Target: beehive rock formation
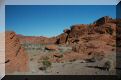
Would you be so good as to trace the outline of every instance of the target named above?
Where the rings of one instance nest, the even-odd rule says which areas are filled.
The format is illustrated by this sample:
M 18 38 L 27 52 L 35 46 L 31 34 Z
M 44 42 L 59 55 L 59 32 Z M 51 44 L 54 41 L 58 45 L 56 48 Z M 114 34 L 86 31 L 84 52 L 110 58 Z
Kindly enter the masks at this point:
M 5 46 L 6 44 L 5 49 L 6 47 L 5 54 L 5 61 L 6 73 L 18 71 L 19 72 L 25 72 L 29 69 L 28 66 L 28 57 L 25 51 L 24 52 L 24 48 L 20 45 L 19 38 L 17 37 L 15 32 L 6 32 L 5 35 Z

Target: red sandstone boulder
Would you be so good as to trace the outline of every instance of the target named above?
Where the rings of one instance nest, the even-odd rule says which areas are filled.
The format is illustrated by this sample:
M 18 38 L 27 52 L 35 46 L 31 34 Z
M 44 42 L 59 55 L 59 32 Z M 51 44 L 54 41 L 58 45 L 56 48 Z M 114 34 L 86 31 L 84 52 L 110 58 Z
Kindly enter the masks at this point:
M 6 44 L 5 49 L 6 49 L 5 52 L 5 61 L 6 65 L 5 63 L 6 71 L 6 73 L 18 71 L 20 72 L 24 72 L 28 71 L 28 57 L 25 51 L 24 52 L 24 48 L 20 45 L 19 39 L 16 35 L 15 32 L 6 32 L 5 35 L 5 46 Z
M 54 45 L 48 45 L 44 47 L 46 48 L 44 49 L 51 50 L 58 50 L 58 46 Z

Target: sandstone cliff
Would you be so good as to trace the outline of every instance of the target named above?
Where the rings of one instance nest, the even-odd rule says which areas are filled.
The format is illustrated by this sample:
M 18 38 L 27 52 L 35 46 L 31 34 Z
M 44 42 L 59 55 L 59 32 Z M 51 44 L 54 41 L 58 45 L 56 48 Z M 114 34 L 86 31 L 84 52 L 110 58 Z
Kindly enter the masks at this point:
M 5 53 L 5 61 L 6 73 L 11 72 L 16 72 L 16 71 L 20 72 L 24 72 L 28 70 L 28 56 L 25 51 L 24 49 L 20 44 L 18 37 L 17 37 L 15 32 L 6 32 L 5 35 L 5 50 L 6 48 Z

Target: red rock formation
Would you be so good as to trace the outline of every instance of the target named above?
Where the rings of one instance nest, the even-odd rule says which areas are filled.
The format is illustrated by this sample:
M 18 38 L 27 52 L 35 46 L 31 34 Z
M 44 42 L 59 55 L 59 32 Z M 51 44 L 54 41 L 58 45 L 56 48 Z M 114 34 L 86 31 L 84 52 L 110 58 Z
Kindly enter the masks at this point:
M 87 36 L 93 34 L 93 35 L 97 34 L 101 35 L 99 34 L 106 34 L 104 35 L 110 34 L 108 35 L 116 36 L 116 22 L 114 18 L 114 20 L 111 18 L 107 16 L 103 17 L 98 20 L 97 20 L 95 24 L 87 25 L 82 24 L 78 25 L 74 25 L 70 27 L 72 28 L 69 30 L 70 29 L 64 30 L 64 33 L 60 35 L 62 36 L 59 37 L 60 41 L 59 39 L 59 44 L 65 43 L 72 44 L 76 42 L 76 43 L 79 42 L 80 42 L 80 38 L 84 36 Z M 68 34 L 67 32 L 68 30 Z
M 46 48 L 44 49 L 51 50 L 58 50 L 58 47 L 55 45 L 48 45 L 44 47 Z
M 5 35 L 5 46 L 6 44 L 5 49 L 6 47 L 5 54 L 5 62 L 6 64 L 5 65 L 7 74 L 9 72 L 16 72 L 14 71 L 24 72 L 28 70 L 28 57 L 25 51 L 24 52 L 24 48 L 20 45 L 19 39 L 14 32 L 6 32 Z
M 108 16 L 105 16 L 99 19 L 95 22 L 96 24 L 97 25 L 101 25 L 109 22 L 113 19 Z
M 59 44 L 66 44 L 67 39 L 67 35 L 69 34 L 65 33 L 62 33 L 64 34 L 59 35 L 56 43 Z
M 113 36 L 116 36 L 116 24 L 121 22 L 119 21 L 121 20 L 116 21 L 116 20 L 111 18 L 107 16 L 106 16 L 104 17 L 103 17 L 97 20 L 97 22 L 96 20 L 94 24 L 87 25 L 83 24 L 80 24 L 71 26 L 71 28 L 69 29 L 65 29 L 62 34 L 58 35 L 60 36 L 50 38 L 44 37 L 40 37 L 24 36 L 19 36 L 20 40 L 20 43 L 27 43 L 42 44 L 56 44 L 54 43 L 59 44 L 68 44 L 73 45 L 75 43 L 80 42 L 81 38 L 81 37 L 93 34 L 93 35 L 97 34 L 101 35 L 99 34 L 106 34 L 104 35 L 109 34 Z

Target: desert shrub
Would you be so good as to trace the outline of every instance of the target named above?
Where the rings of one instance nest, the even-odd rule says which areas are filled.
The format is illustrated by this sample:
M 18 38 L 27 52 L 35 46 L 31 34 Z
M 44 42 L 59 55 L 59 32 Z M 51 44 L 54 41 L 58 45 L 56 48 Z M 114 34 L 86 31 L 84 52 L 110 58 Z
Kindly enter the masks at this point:
M 51 66 L 52 65 L 50 61 L 46 60 L 42 61 L 43 66 L 47 68 Z
M 37 69 L 41 70 L 45 70 L 49 67 L 51 67 L 51 65 L 52 65 L 50 61 L 49 60 L 48 62 L 49 58 L 48 56 L 43 56 L 42 59 L 38 60 L 38 63 L 41 63 L 43 65 Z
M 22 46 L 27 49 L 38 50 L 42 50 L 43 45 L 41 44 L 37 44 L 27 43 L 23 43 Z
M 33 61 L 33 58 L 31 58 L 30 61 Z
M 42 67 L 37 68 L 40 70 L 46 70 L 46 67 L 42 66 Z
M 59 58 L 62 58 L 64 56 L 62 55 L 61 54 Z
M 99 61 L 103 59 L 104 57 L 104 55 L 98 54 L 96 56 L 95 54 L 95 59 Z
M 49 67 L 51 67 L 51 65 L 52 65 L 50 61 L 46 60 L 43 60 L 42 62 L 42 66 L 37 69 L 41 70 L 45 70 Z
M 98 69 L 99 67 L 100 69 L 110 71 L 115 69 L 115 66 L 111 60 L 107 60 L 106 59 L 102 60 L 98 65 Z
M 64 53 L 64 49 L 63 51 L 61 48 L 60 53 Z
M 48 56 L 44 56 L 43 59 L 44 60 L 48 60 L 50 58 Z
M 59 46 L 59 53 L 63 53 L 72 51 L 72 47 L 65 45 L 67 46 Z
M 104 59 L 105 55 L 104 57 L 104 52 L 102 51 L 100 52 L 98 52 L 92 53 L 92 59 L 96 61 L 102 61 L 100 60 Z
M 108 70 L 108 72 L 111 67 L 111 62 L 110 61 L 106 61 L 103 66 L 105 69 L 106 70 Z
M 75 59 L 71 59 L 73 60 L 69 60 L 69 62 L 73 62 L 77 60 Z

